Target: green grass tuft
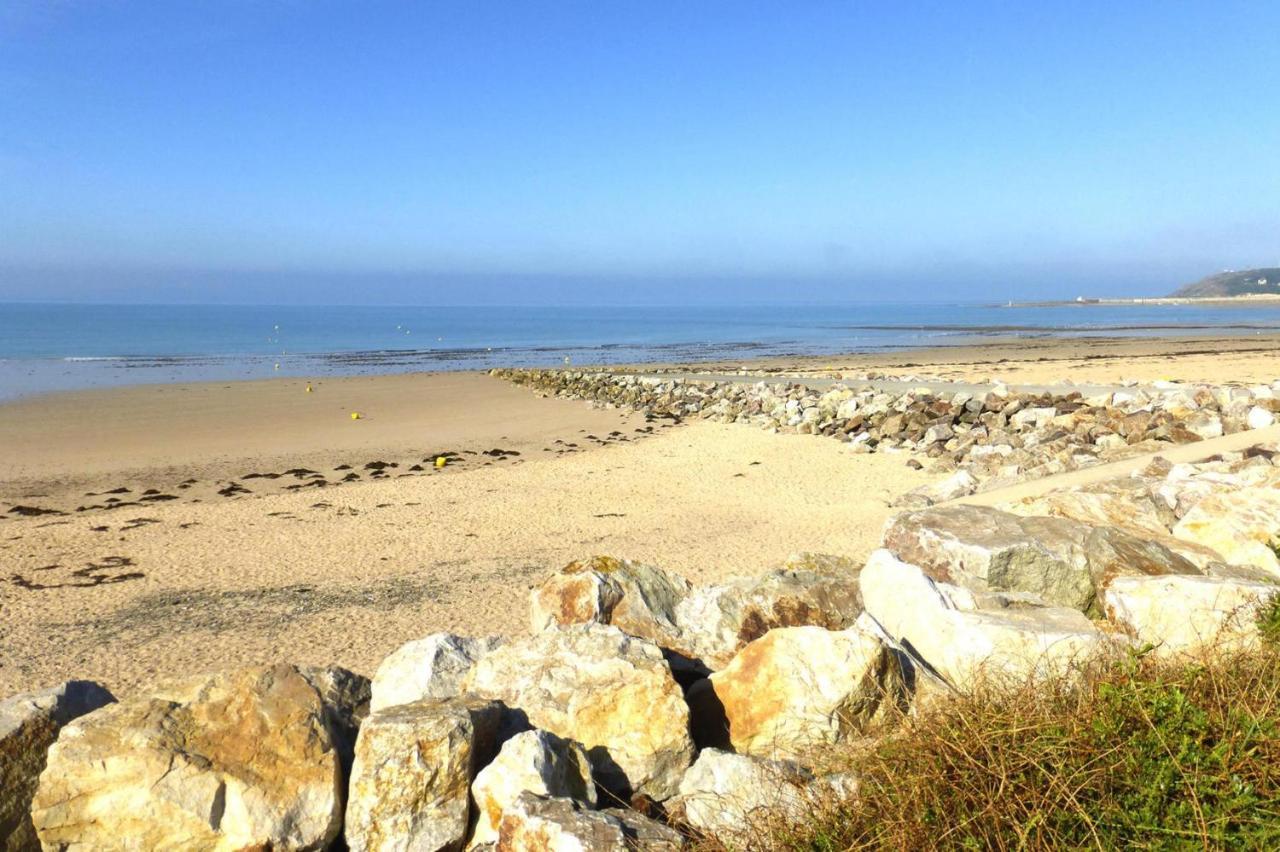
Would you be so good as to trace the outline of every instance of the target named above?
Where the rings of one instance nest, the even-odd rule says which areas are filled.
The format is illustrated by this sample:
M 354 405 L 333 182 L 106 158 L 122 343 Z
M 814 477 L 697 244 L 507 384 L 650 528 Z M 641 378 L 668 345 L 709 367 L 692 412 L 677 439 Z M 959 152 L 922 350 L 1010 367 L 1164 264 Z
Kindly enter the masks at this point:
M 855 801 L 818 803 L 806 824 L 762 826 L 758 848 L 821 851 L 868 848 L 1048 849 L 1069 848 L 1117 849 L 1280 848 L 1280 647 L 1271 643 L 1259 651 L 1179 664 L 1145 657 L 1098 663 L 1074 689 L 1062 685 L 996 689 L 947 702 L 920 718 L 906 722 L 897 733 L 846 755 L 848 768 L 862 777 L 860 794 Z M 1280 604 L 1264 613 L 1264 630 L 1280 637 Z

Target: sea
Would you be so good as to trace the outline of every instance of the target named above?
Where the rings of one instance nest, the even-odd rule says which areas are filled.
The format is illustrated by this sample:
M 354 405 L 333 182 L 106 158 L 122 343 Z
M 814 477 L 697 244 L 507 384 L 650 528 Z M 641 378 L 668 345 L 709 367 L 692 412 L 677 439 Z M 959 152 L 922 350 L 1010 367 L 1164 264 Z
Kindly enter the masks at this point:
M 1256 334 L 1280 330 L 1280 306 L 1119 305 L 874 304 L 688 307 L 506 307 L 145 305 L 0 303 L 0 401 L 37 393 L 132 384 L 485 369 L 497 366 L 549 366 L 742 359 L 759 357 L 884 351 L 968 343 L 980 338 Z

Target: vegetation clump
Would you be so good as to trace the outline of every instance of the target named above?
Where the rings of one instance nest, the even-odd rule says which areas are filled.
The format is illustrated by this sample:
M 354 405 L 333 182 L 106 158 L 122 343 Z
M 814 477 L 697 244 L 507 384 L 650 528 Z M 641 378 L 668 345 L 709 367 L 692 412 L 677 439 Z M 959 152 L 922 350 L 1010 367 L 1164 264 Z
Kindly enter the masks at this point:
M 860 793 L 847 801 L 818 802 L 804 824 L 762 827 L 760 848 L 821 851 L 865 848 L 1092 849 L 1280 848 L 1280 602 L 1261 614 L 1265 639 L 1262 650 L 1180 663 L 1140 655 L 1096 664 L 1072 685 L 1031 684 L 987 690 L 942 703 L 920 718 L 905 720 L 899 731 L 848 756 L 850 770 L 860 778 Z

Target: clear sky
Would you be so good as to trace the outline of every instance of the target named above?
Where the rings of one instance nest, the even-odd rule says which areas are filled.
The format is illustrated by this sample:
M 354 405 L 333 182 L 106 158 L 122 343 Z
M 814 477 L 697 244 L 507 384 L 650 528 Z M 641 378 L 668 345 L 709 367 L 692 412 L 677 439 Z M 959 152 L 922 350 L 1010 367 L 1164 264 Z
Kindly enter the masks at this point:
M 1280 264 L 1280 2 L 1189 2 L 504 2 L 4 0 L 0 4 L 0 298 L 170 301 L 677 302 L 739 297 L 752 300 L 954 299 L 1160 292 L 1222 268 Z

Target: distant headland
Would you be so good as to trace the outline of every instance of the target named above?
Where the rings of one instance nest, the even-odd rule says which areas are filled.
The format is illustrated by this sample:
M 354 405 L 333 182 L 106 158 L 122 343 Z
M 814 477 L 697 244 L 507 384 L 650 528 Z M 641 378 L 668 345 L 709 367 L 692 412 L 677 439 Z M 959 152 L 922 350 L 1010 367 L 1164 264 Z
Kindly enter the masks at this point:
M 1110 298 L 1095 298 L 1080 296 L 1070 300 L 1027 302 L 1010 302 L 1007 307 L 1028 307 L 1076 305 L 1115 305 L 1126 304 L 1149 305 L 1171 304 L 1230 305 L 1253 304 L 1259 302 L 1280 302 L 1280 267 L 1267 267 L 1225 271 L 1182 286 L 1167 296 L 1158 297 Z

